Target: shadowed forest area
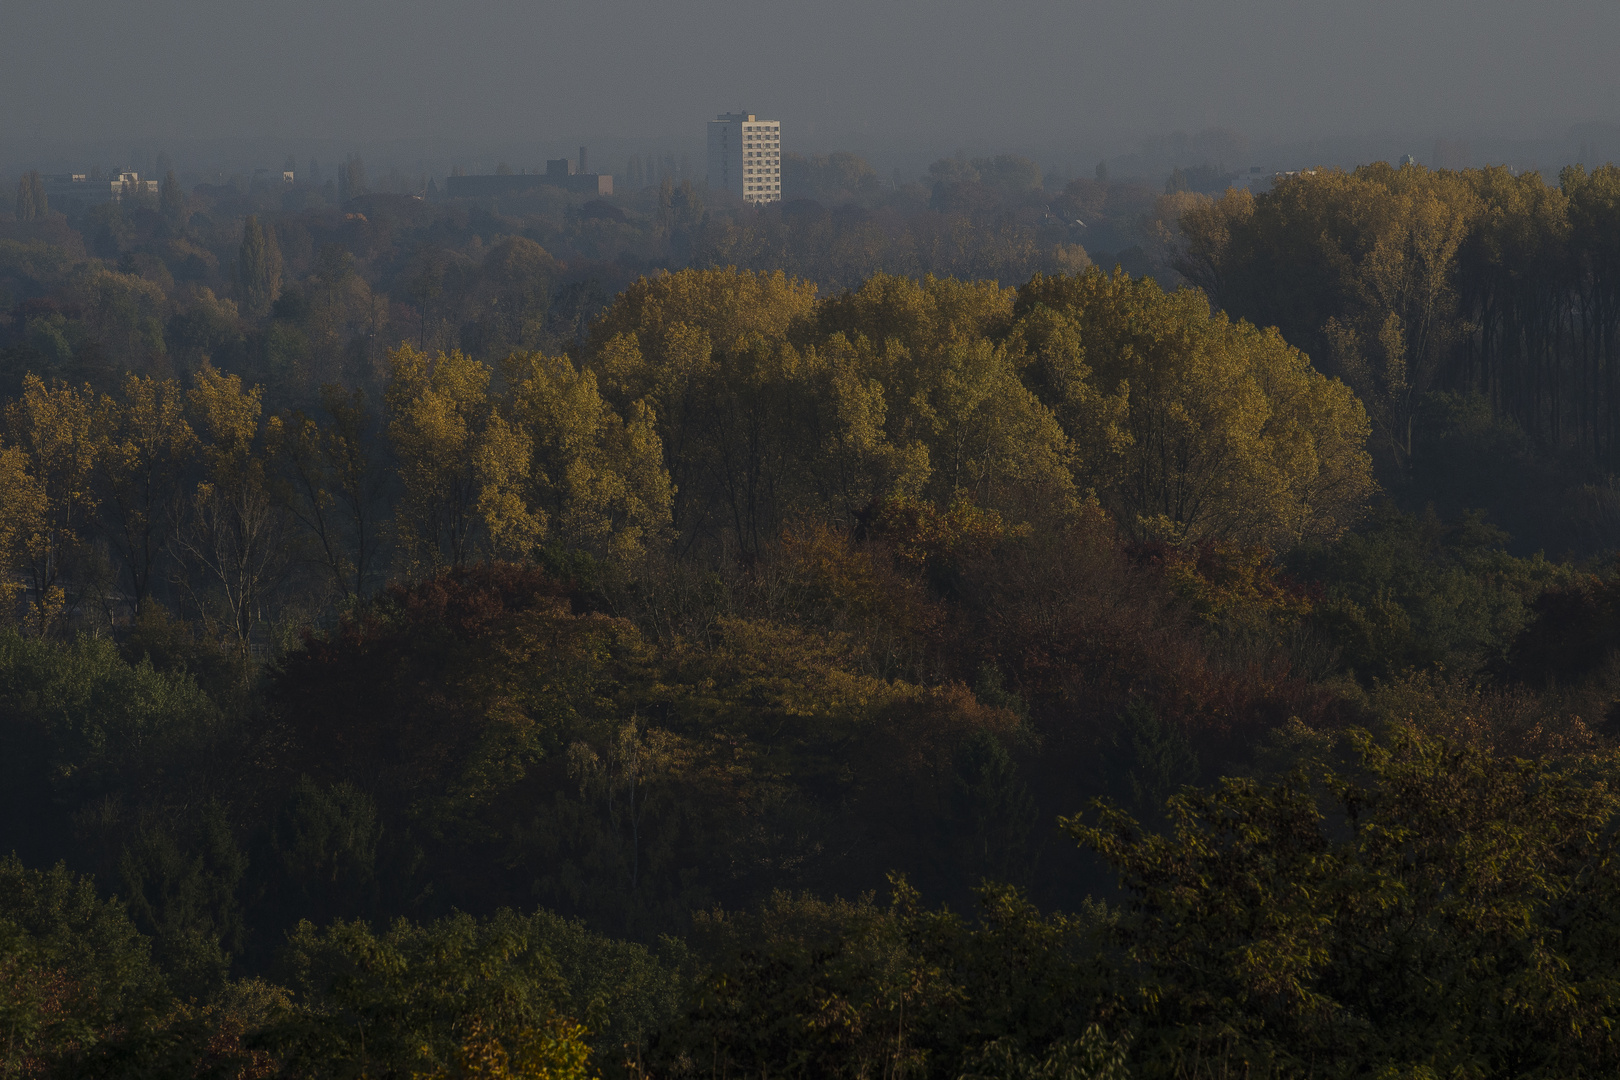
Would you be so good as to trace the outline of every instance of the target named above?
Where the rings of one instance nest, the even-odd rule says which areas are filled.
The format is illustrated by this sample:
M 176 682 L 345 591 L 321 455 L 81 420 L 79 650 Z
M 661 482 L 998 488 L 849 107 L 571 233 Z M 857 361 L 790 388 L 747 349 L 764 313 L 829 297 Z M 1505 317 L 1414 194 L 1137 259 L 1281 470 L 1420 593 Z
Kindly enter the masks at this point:
M 54 207 L 30 174 L 0 238 L 0 1073 L 6 1076 L 1147 1078 L 1609 1076 L 1618 1067 L 1620 699 L 1620 168 L 1539 175 L 1379 166 L 1281 176 L 1264 194 L 1178 173 L 1162 193 L 1102 176 L 1053 188 L 1022 158 L 945 159 L 924 185 L 886 186 L 856 157 L 784 160 L 803 199 L 754 210 L 670 181 L 609 200 L 538 190 L 495 202 L 367 193 L 357 159 L 334 187 L 179 187 L 92 207 Z

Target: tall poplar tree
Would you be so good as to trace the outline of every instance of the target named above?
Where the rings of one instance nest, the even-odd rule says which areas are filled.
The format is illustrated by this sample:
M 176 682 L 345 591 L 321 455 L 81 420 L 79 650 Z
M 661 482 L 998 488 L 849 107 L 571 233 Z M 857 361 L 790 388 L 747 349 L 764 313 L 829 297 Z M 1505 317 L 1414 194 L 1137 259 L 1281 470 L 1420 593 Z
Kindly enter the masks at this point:
M 173 222 L 178 221 L 184 211 L 184 196 L 173 170 L 168 170 L 165 175 L 160 186 L 160 208 L 165 218 Z
M 16 206 L 16 217 L 18 221 L 27 222 L 42 220 L 48 212 L 48 202 L 40 173 L 36 171 L 30 171 L 21 178 L 19 182 Z
M 243 239 L 239 253 L 238 270 L 244 309 L 250 317 L 259 318 L 267 314 L 279 291 L 282 264 L 279 250 L 272 227 L 267 224 L 261 225 L 255 216 L 249 214 L 244 225 Z
M 533 447 L 529 434 L 503 417 L 490 393 L 492 369 L 456 351 L 432 356 L 404 345 L 388 354 L 391 371 L 384 398 L 392 417 L 386 430 L 397 461 L 403 494 L 396 513 L 396 530 L 405 570 L 434 573 L 445 567 L 461 568 L 482 558 L 509 558 L 526 554 L 542 534 L 544 525 L 525 502 Z
M 90 537 L 97 501 L 92 484 L 96 453 L 94 414 L 95 398 L 89 387 L 78 389 L 56 380 L 48 385 L 35 374 L 25 377 L 22 396 L 7 405 L 4 416 L 9 445 L 18 448 L 24 456 L 0 465 L 5 473 L 8 526 L 20 541 L 21 569 L 29 589 L 31 615 L 38 633 L 52 629 L 68 602 L 67 586 L 75 560 Z
M 338 182 L 340 202 L 345 202 L 367 192 L 368 188 L 364 164 L 359 155 L 351 155 L 339 168 Z
M 102 395 L 95 416 L 95 458 L 101 498 L 101 520 L 106 538 L 122 563 L 131 602 L 138 613 L 152 591 L 162 554 L 172 540 L 183 476 L 193 460 L 197 439 L 184 414 L 185 399 L 177 382 L 128 374 L 118 396 Z
M 181 580 L 198 610 L 235 638 L 239 658 L 245 666 L 250 656 L 253 631 L 266 614 L 267 599 L 284 578 L 293 561 L 288 517 L 274 496 L 274 484 L 266 469 L 261 387 L 244 388 L 241 379 L 205 365 L 195 374 L 195 386 L 187 395 L 189 424 L 197 439 L 203 477 L 181 508 L 182 519 L 173 539 L 177 553 L 190 572 Z

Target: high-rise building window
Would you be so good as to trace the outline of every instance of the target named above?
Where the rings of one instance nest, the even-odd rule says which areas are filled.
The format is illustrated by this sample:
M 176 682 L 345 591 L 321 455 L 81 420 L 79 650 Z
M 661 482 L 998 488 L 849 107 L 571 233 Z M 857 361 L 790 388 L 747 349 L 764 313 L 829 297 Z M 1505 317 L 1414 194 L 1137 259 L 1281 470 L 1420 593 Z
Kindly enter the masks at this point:
M 761 121 L 751 113 L 727 113 L 719 116 L 708 124 L 708 177 L 711 188 L 726 188 L 747 202 L 758 203 L 779 201 L 781 197 L 780 172 L 780 125 L 776 122 Z

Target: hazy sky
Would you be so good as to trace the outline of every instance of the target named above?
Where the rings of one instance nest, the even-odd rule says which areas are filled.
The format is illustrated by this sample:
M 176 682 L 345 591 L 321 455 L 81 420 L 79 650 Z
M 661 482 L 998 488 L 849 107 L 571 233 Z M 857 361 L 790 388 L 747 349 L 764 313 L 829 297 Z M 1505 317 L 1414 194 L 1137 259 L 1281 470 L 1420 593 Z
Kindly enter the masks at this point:
M 727 2 L 433 0 L 0 0 L 0 139 L 241 138 L 270 140 L 629 139 L 699 133 L 709 113 L 741 105 L 779 119 L 807 145 L 867 144 L 890 130 L 905 140 L 990 149 L 1025 142 L 1227 126 L 1261 139 L 1398 130 L 1431 136 L 1516 132 L 1549 125 L 1620 121 L 1620 4 L 1616 0 L 1428 2 L 1424 0 L 1193 2 L 1179 0 Z

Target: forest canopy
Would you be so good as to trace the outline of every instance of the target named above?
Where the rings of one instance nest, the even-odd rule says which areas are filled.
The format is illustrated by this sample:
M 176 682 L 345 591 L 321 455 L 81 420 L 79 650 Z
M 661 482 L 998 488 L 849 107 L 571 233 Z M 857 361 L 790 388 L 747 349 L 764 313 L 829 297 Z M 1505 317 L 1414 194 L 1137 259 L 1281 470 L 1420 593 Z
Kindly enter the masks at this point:
M 912 191 L 836 155 L 787 163 L 819 197 L 756 210 L 672 181 L 591 206 L 562 192 L 466 201 L 369 192 L 357 158 L 332 189 L 163 185 L 157 198 L 56 208 L 24 177 L 0 257 L 0 1071 L 9 1076 L 470 1077 L 777 1075 L 820 1077 L 1608 1076 L 1614 1072 L 1615 750 L 1620 734 L 1620 512 L 1607 457 L 1606 256 L 1620 229 L 1601 209 L 1613 167 L 1540 177 L 1381 166 L 1280 177 L 1271 191 L 1201 194 L 1222 177 L 1186 172 L 1162 194 L 1108 178 L 1056 183 L 1019 157 L 945 159 Z

